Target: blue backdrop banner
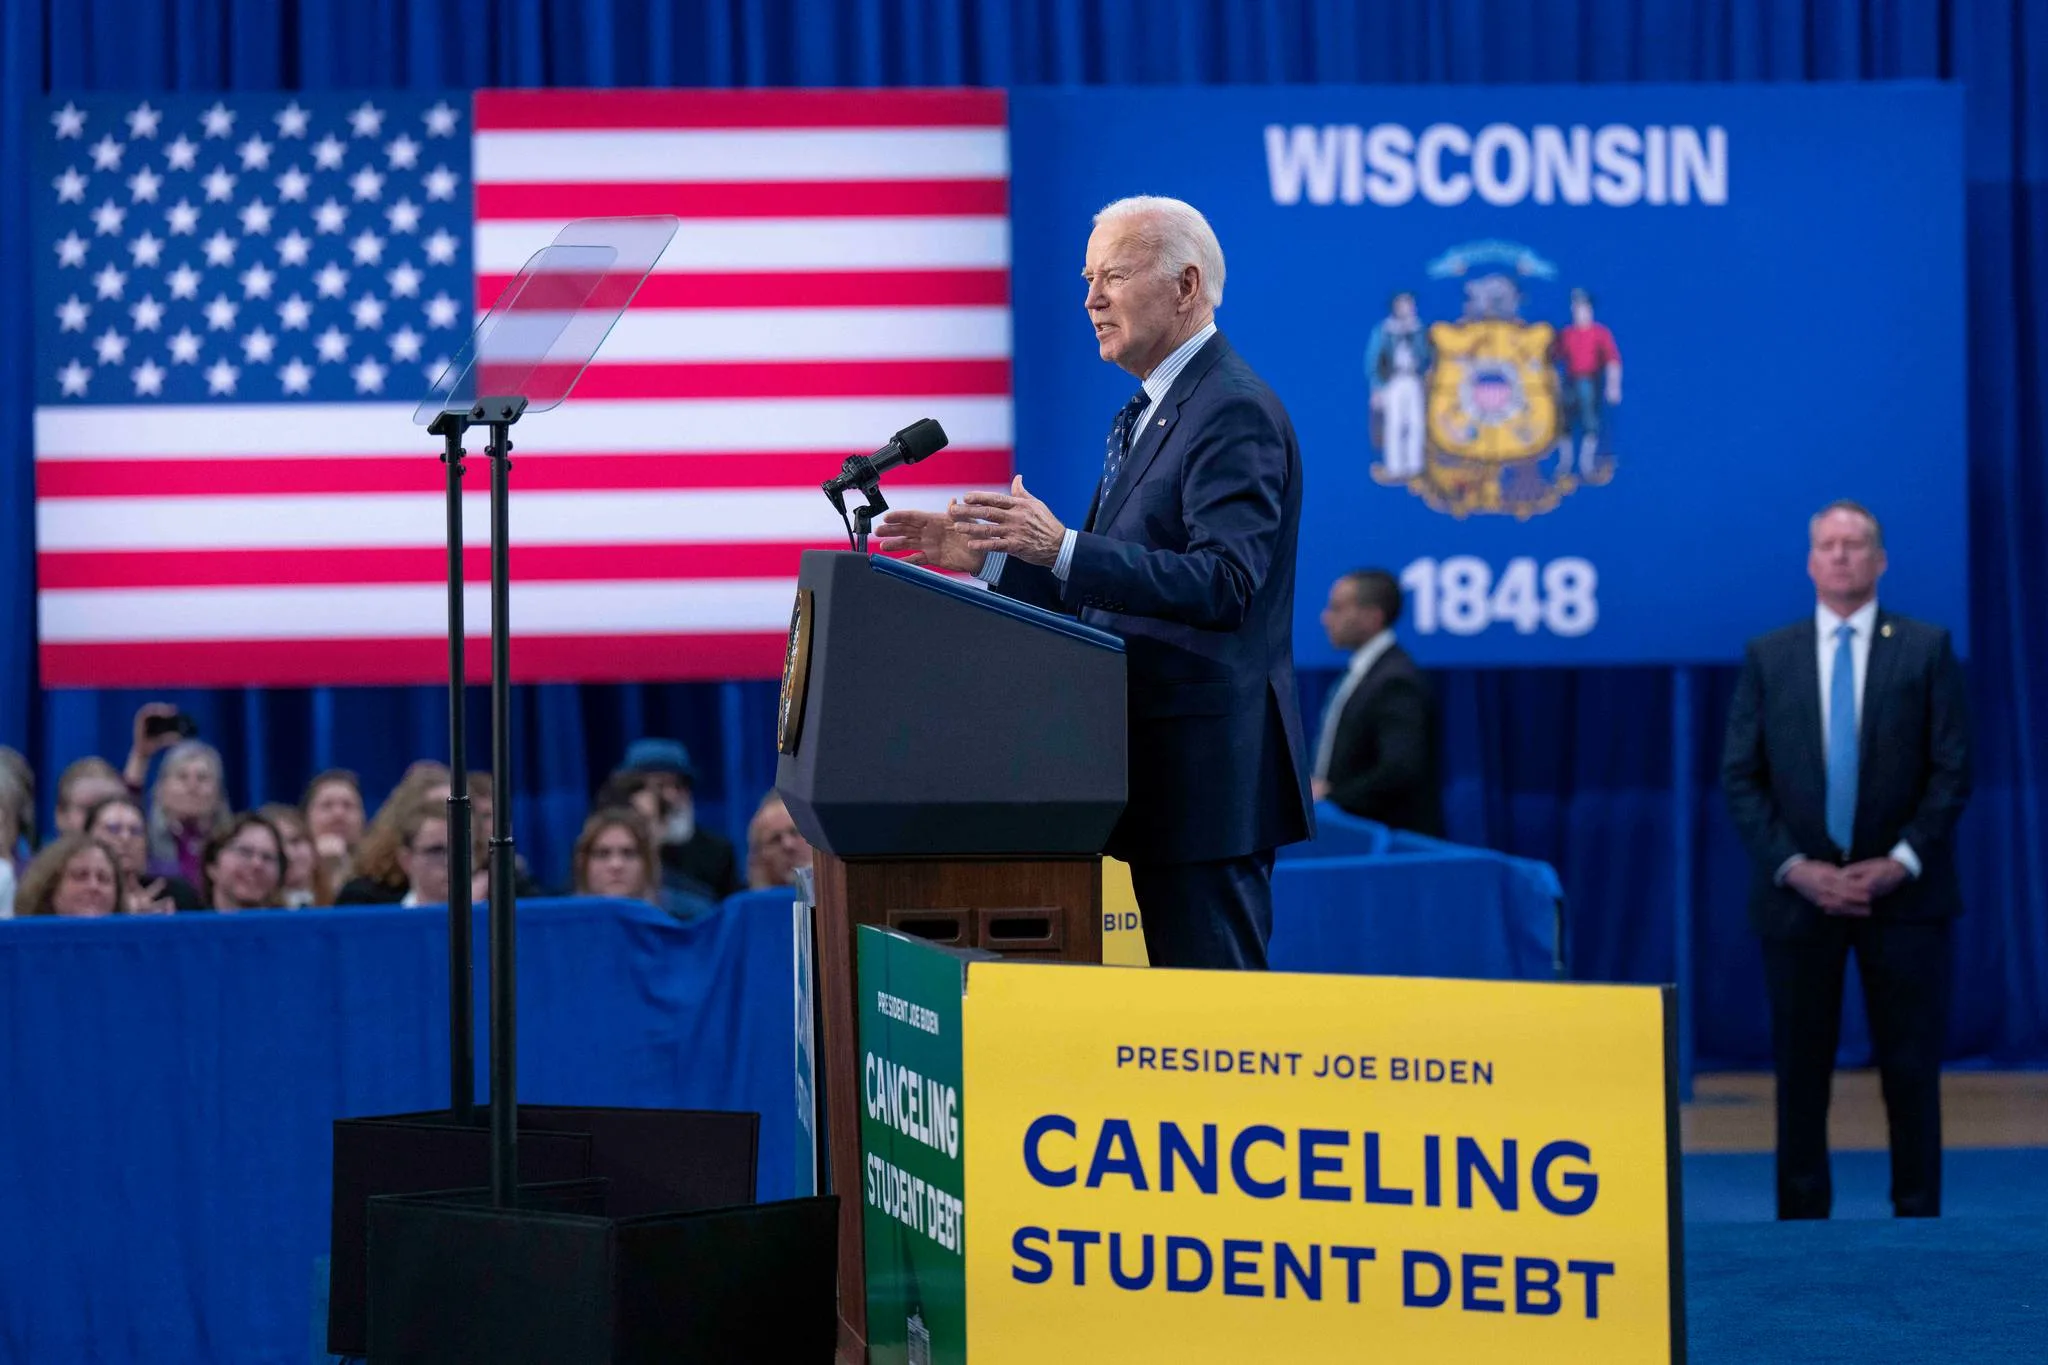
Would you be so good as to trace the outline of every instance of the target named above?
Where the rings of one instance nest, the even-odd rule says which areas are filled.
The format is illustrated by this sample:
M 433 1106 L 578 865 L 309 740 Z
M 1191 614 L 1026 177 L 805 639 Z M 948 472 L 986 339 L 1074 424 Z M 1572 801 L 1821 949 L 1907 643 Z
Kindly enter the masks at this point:
M 1287 403 L 1301 437 L 1307 482 L 1295 640 L 1304 664 L 1336 663 L 1316 623 L 1324 584 L 1365 563 L 1388 567 L 1403 581 L 1415 651 L 1426 664 L 1678 663 L 1738 659 L 1745 640 L 1811 607 L 1796 566 L 1805 517 L 1834 498 L 1857 497 L 1877 511 L 1902 567 L 1884 586 L 1887 604 L 1966 632 L 1962 106 L 1959 90 L 1929 83 L 1889 87 L 1671 87 L 1018 91 L 1012 101 L 1019 464 L 1070 518 L 1087 505 L 1109 420 L 1131 389 L 1087 344 L 1078 274 L 1091 214 L 1134 191 L 1186 198 L 1211 218 L 1229 266 L 1219 325 Z

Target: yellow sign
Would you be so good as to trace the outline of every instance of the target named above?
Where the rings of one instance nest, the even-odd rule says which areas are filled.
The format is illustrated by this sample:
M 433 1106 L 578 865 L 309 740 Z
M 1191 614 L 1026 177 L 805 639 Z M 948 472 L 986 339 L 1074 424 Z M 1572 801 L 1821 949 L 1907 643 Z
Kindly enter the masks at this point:
M 973 963 L 963 1003 L 967 1309 L 974 1365 L 1058 1361 L 1511 1361 L 1515 1363 L 1682 1360 L 1682 1299 L 1674 1291 L 1678 1229 L 1664 991 L 1653 988 Z

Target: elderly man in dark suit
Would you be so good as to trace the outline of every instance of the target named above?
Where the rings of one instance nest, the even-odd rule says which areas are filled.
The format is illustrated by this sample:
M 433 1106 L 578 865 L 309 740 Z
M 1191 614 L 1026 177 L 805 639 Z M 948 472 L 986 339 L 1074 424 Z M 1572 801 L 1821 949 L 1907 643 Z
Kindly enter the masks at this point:
M 1847 956 L 1856 953 L 1889 1122 L 1894 1212 L 1901 1216 L 1938 1216 L 1941 1190 L 1940 1068 L 1949 1002 L 1952 919 L 1962 908 L 1951 844 L 1971 784 L 1964 681 L 1946 629 L 1880 610 L 1875 589 L 1886 564 L 1880 524 L 1864 507 L 1844 500 L 1812 518 L 1808 567 L 1819 597 L 1813 616 L 1751 642 L 1729 719 L 1722 775 L 1730 808 L 1756 867 L 1749 914 L 1763 944 L 1777 1082 L 1777 1205 L 1780 1218 L 1825 1218 L 1831 1210 L 1827 1115 Z
M 1130 864 L 1151 963 L 1161 966 L 1264 968 L 1270 928 L 1273 850 L 1312 831 L 1305 748 L 1295 689 L 1291 631 L 1303 477 L 1297 441 L 1285 408 L 1214 327 L 1225 275 L 1220 245 L 1202 214 L 1179 200 L 1143 197 L 1118 201 L 1098 213 L 1085 255 L 1086 306 L 1101 357 L 1143 381 L 1111 422 L 1101 481 L 1079 528 L 1067 527 L 1017 479 L 1008 492 L 971 493 L 944 514 L 893 511 L 882 520 L 882 549 L 982 577 L 1003 594 L 1069 613 L 1123 636 L 1128 646 L 1129 803 L 1106 850 Z
M 1321 621 L 1332 645 L 1351 654 L 1349 664 L 1326 704 L 1315 752 L 1312 794 L 1362 818 L 1433 837 L 1444 835 L 1435 711 L 1426 680 L 1393 634 L 1402 606 L 1402 590 L 1393 575 L 1380 568 L 1347 573 L 1332 585 Z

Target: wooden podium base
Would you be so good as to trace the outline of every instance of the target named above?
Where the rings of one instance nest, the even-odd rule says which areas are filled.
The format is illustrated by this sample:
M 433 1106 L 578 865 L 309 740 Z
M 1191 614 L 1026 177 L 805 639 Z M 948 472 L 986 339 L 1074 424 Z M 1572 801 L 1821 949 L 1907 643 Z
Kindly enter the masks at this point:
M 855 929 L 862 924 L 883 926 L 951 947 L 978 948 L 1017 958 L 1094 963 L 1102 961 L 1101 861 L 1100 856 L 843 859 L 821 850 L 815 854 L 816 926 L 824 1033 L 823 1048 L 831 1187 L 839 1196 L 839 1360 L 847 1365 L 865 1365 L 867 1354 L 860 1127 L 860 1076 L 855 987 Z

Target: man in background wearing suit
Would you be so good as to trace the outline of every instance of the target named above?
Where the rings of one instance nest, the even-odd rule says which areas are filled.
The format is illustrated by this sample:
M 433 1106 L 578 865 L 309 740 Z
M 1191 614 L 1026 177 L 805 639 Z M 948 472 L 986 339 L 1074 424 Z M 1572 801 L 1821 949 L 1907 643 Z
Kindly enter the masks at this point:
M 1970 789 L 1964 678 L 1945 629 L 1880 610 L 1875 589 L 1886 564 L 1880 525 L 1864 507 L 1843 500 L 1823 509 L 1810 523 L 1809 571 L 1819 599 L 1813 616 L 1750 642 L 1728 725 L 1722 774 L 1731 812 L 1756 867 L 1749 914 L 1762 942 L 1772 1024 L 1777 1096 L 1777 1205 L 1779 1218 L 1826 1218 L 1831 1210 L 1827 1117 L 1848 953 L 1856 954 L 1889 1123 L 1893 1207 L 1898 1216 L 1939 1216 L 1941 1188 L 1940 1071 L 1950 995 L 1951 919 L 1962 909 L 1950 838 Z
M 883 551 L 912 550 L 914 561 L 977 574 L 1005 595 L 1070 614 L 1125 638 L 1129 689 L 1128 802 L 1105 851 L 1129 863 L 1151 963 L 1164 967 L 1264 968 L 1272 918 L 1270 880 L 1275 848 L 1307 837 L 1312 829 L 1305 748 L 1295 691 L 1291 632 L 1303 471 L 1295 435 L 1282 404 L 1214 327 L 1225 279 L 1221 246 L 1201 213 L 1177 200 L 1141 196 L 1112 203 L 1097 215 L 1084 260 L 1085 302 L 1100 355 L 1143 382 L 1111 423 L 1100 482 L 1081 527 L 1068 528 L 1017 479 L 1008 492 L 971 492 L 945 514 L 892 511 L 881 522 Z
M 1396 640 L 1393 628 L 1401 612 L 1402 594 L 1397 580 L 1384 569 L 1365 569 L 1341 577 L 1332 585 L 1321 621 L 1332 646 L 1351 653 L 1349 666 L 1326 705 L 1315 754 L 1313 795 L 1361 818 L 1439 838 L 1444 833 L 1433 704 L 1421 672 Z

